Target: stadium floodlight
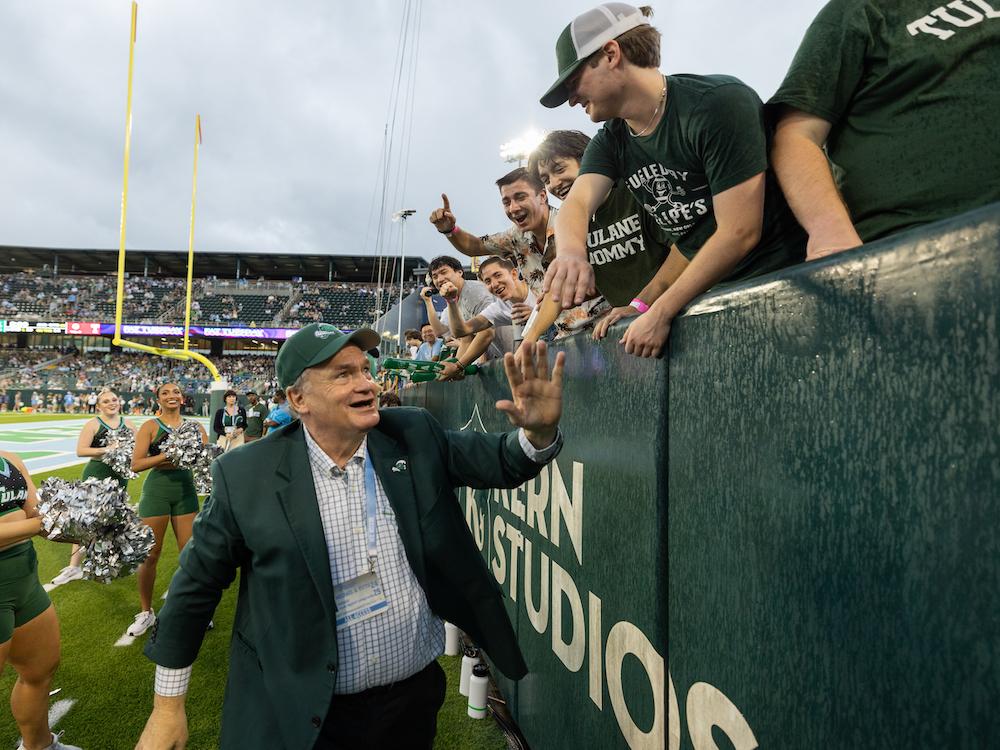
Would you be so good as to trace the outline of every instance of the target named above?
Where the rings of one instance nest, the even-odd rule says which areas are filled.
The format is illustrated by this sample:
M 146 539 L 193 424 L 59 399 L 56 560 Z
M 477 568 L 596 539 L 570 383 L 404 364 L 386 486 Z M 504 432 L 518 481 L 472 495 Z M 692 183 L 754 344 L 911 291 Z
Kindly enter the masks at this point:
M 528 159 L 531 153 L 539 145 L 546 135 L 546 131 L 530 128 L 521 135 L 505 143 L 501 144 L 499 152 L 500 158 L 509 163 L 517 162 L 519 166 Z

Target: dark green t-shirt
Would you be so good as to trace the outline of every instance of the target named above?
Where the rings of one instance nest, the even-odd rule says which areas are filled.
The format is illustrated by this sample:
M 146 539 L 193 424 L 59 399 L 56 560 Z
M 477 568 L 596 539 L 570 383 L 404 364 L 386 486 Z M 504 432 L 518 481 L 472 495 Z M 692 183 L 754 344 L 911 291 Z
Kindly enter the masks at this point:
M 595 213 L 588 228 L 588 256 L 595 273 L 595 281 L 598 291 L 615 307 L 628 305 L 655 275 L 667 257 L 670 244 L 669 237 L 635 201 L 623 183 L 619 182 L 613 187 L 605 201 Z
M 247 417 L 245 431 L 246 437 L 260 437 L 263 432 L 263 422 L 267 415 L 267 411 L 265 405 L 259 402 L 255 406 L 248 403 L 245 409 Z
M 825 6 L 808 30 L 785 79 L 768 105 L 787 105 L 829 121 L 832 126 L 826 145 L 834 175 L 861 238 L 866 241 L 1000 200 L 1000 137 L 996 134 L 1000 107 L 1000 3 L 995 0 L 961 0 L 951 3 L 908 0 L 834 0 Z
M 674 240 L 685 257 L 692 258 L 717 229 L 712 197 L 764 172 L 766 183 L 761 241 L 746 255 L 726 281 L 749 278 L 804 260 L 805 234 L 794 219 L 768 165 L 769 133 L 764 124 L 761 101 L 754 91 L 734 77 L 726 76 L 669 75 L 665 114 L 649 136 L 633 137 L 623 119 L 609 120 L 590 142 L 582 160 L 580 173 L 598 173 L 615 180 L 624 179 L 636 200 Z

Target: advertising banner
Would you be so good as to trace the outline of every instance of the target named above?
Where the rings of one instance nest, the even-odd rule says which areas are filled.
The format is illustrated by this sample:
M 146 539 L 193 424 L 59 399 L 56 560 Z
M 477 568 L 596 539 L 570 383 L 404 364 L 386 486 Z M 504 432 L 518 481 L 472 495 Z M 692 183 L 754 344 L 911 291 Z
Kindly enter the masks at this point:
M 115 324 L 109 323 L 75 321 L 61 322 L 49 322 L 14 320 L 0 320 L 0 333 L 34 333 L 80 335 L 85 336 L 112 336 L 115 331 Z M 208 326 L 193 325 L 189 327 L 190 335 L 208 338 L 228 338 L 251 339 L 285 340 L 296 332 L 298 328 L 264 328 Z M 180 325 L 158 324 L 122 324 L 122 335 L 128 337 L 145 336 L 179 338 L 184 336 L 184 327 Z

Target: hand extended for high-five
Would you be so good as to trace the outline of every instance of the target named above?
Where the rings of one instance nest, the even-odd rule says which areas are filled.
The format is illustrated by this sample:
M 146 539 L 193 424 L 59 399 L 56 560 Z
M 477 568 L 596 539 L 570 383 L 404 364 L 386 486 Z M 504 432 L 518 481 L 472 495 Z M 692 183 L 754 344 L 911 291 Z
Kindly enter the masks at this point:
M 504 356 L 504 368 L 511 390 L 511 399 L 497 401 L 495 407 L 506 414 L 512 425 L 523 428 L 528 439 L 536 448 L 542 449 L 550 445 L 555 438 L 562 409 L 563 374 L 565 362 L 565 352 L 559 352 L 550 373 L 547 345 L 543 342 L 525 344 L 516 359 L 510 352 Z

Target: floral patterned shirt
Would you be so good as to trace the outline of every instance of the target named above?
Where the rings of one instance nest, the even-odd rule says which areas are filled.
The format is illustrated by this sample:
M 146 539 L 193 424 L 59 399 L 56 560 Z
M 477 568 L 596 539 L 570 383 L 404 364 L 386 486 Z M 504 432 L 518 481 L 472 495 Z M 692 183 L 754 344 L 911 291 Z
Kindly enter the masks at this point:
M 522 278 L 540 303 L 543 296 L 542 288 L 546 269 L 556 256 L 555 236 L 554 227 L 558 209 L 549 205 L 549 214 L 544 243 L 544 249 L 533 232 L 524 232 L 513 226 L 502 232 L 486 235 L 480 238 L 490 253 L 507 258 L 516 265 Z M 562 312 L 555 322 L 558 339 L 576 331 L 591 328 L 598 319 L 610 310 L 610 305 L 600 296 Z

